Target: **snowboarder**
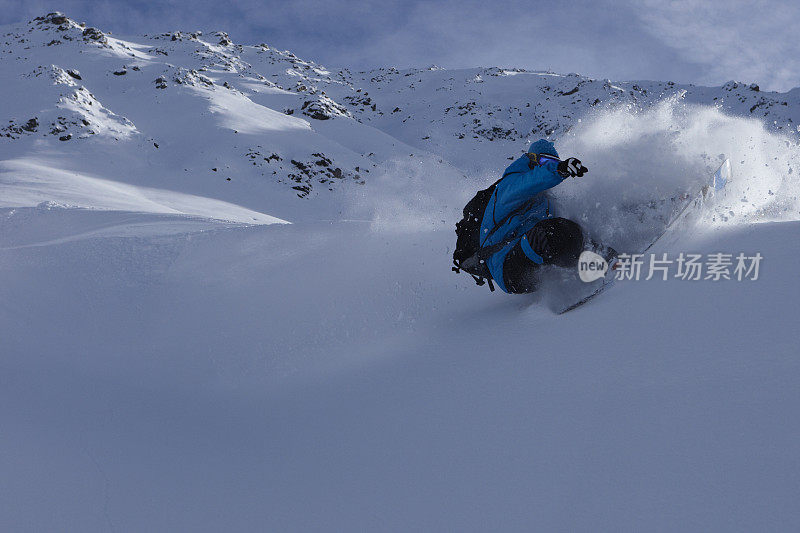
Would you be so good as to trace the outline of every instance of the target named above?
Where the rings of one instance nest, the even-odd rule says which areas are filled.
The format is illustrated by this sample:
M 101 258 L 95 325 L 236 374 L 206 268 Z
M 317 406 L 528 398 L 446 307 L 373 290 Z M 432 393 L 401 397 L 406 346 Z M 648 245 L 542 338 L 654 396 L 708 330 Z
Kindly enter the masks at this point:
M 487 189 L 479 192 L 464 208 L 464 219 L 458 223 L 456 231 L 458 239 L 454 256 L 455 272 L 463 270 L 471 274 L 479 285 L 483 285 L 485 278 L 493 291 L 492 279 L 506 293 L 526 293 L 536 290 L 538 269 L 543 265 L 555 265 L 563 267 L 576 267 L 580 253 L 584 248 L 584 236 L 581 227 L 573 221 L 556 216 L 545 191 L 559 184 L 569 177 L 582 177 L 588 170 L 579 159 L 571 157 L 561 161 L 552 142 L 542 139 L 532 144 L 528 152 L 508 166 L 500 180 Z

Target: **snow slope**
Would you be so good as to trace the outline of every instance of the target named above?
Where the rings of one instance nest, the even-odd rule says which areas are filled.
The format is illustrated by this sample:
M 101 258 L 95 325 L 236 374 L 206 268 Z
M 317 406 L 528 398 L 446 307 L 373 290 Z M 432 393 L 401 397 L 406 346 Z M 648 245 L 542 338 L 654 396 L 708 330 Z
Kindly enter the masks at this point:
M 794 330 L 800 297 L 795 258 L 800 254 L 800 220 L 796 93 L 765 93 L 734 83 L 718 88 L 679 87 L 661 82 L 612 83 L 580 77 L 499 69 L 336 72 L 269 47 L 233 45 L 224 34 L 186 33 L 120 38 L 51 15 L 5 30 L 1 66 L 6 137 L 0 140 L 0 510 L 3 530 L 159 531 L 194 530 L 726 531 L 792 530 L 800 518 L 798 361 Z M 556 317 L 547 305 L 559 289 L 518 297 L 488 292 L 449 270 L 454 223 L 465 200 L 533 138 L 550 130 L 562 154 L 579 154 L 591 172 L 554 190 L 560 209 L 621 251 L 633 251 L 662 227 L 677 195 L 696 189 L 725 156 L 732 161 L 734 179 L 701 221 L 661 242 L 657 252 L 760 253 L 764 257 L 758 281 L 624 281 L 575 312 Z
M 155 530 L 187 529 L 568 530 L 788 530 L 798 521 L 797 380 L 800 376 L 793 328 L 799 293 L 795 272 L 798 223 L 766 224 L 715 231 L 681 244 L 699 250 L 759 250 L 766 258 L 758 282 L 627 282 L 580 310 L 557 318 L 529 298 L 500 297 L 467 285 L 447 270 L 448 231 L 425 231 L 389 236 L 354 221 L 325 227 L 263 226 L 170 236 L 106 235 L 3 250 L 0 316 L 3 344 L 0 414 L 4 422 L 2 465 L 3 522 L 8 529 Z M 4 214 L 3 236 L 17 215 Z M 50 212 L 63 227 L 65 212 Z

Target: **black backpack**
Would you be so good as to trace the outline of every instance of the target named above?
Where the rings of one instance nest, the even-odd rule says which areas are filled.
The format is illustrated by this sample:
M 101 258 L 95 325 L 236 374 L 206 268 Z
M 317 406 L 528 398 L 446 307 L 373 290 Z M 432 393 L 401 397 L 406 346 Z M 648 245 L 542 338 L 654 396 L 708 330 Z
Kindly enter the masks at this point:
M 478 191 L 474 197 L 464 207 L 462 220 L 456 223 L 456 232 L 457 238 L 456 247 L 453 253 L 453 271 L 458 273 L 462 270 L 470 274 L 478 285 L 482 286 L 488 281 L 490 290 L 494 291 L 491 275 L 484 259 L 478 257 L 480 249 L 480 228 L 484 213 L 499 180 L 486 189 Z

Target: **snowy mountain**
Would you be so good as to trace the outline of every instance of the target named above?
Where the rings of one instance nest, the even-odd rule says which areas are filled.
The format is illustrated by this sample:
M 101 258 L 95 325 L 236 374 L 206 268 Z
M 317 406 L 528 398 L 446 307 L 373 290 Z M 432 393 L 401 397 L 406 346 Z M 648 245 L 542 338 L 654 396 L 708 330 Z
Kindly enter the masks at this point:
M 55 13 L 0 29 L 0 422 L 0 526 L 5 530 L 581 530 L 789 530 L 798 519 L 798 367 L 793 333 L 800 294 L 796 273 L 800 224 L 800 89 L 775 94 L 738 81 L 712 88 L 653 81 L 620 82 L 510 68 L 334 70 L 265 45 L 236 44 L 223 32 L 182 32 L 120 37 Z M 552 191 L 560 211 L 621 251 L 635 251 L 662 231 L 679 198 L 697 190 L 726 158 L 734 177 L 698 223 L 668 235 L 654 253 L 761 253 L 763 266 L 756 281 L 624 281 L 577 311 L 557 317 L 548 304 L 558 289 L 520 297 L 488 292 L 450 271 L 454 224 L 464 203 L 539 137 L 551 137 L 562 155 L 580 156 L 591 172 Z
M 247 46 L 232 43 L 225 33 L 179 32 L 121 39 L 55 13 L 3 30 L 2 75 L 6 105 L 3 115 L 4 164 L 14 166 L 32 158 L 57 170 L 66 168 L 135 185 L 157 186 L 161 184 L 255 208 L 286 209 L 285 189 L 300 197 L 364 183 L 380 164 L 405 157 L 432 155 L 469 174 L 495 173 L 538 137 L 563 138 L 577 121 L 595 110 L 623 106 L 646 108 L 673 96 L 689 104 L 711 105 L 734 115 L 759 117 L 775 130 L 796 132 L 800 92 L 769 93 L 733 82 L 717 88 L 683 86 L 668 82 L 613 82 L 579 76 L 494 68 L 451 71 L 434 67 L 424 70 L 379 69 L 367 72 L 334 71 L 265 45 Z M 327 197 L 315 208 L 332 201 Z

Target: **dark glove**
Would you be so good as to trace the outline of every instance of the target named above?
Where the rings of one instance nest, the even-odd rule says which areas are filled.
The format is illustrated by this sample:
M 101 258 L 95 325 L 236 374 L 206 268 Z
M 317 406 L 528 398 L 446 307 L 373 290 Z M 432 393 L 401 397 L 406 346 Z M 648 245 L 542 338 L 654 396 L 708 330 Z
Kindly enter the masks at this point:
M 583 166 L 580 160 L 574 157 L 570 157 L 560 162 L 557 167 L 558 173 L 563 177 L 582 177 L 589 170 L 584 166 Z

